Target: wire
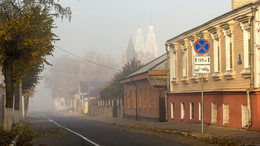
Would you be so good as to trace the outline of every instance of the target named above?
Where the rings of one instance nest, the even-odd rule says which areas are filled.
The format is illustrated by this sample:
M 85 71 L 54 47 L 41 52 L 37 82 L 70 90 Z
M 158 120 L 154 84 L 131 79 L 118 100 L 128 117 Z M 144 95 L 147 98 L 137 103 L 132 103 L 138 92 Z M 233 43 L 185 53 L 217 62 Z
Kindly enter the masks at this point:
M 56 45 L 54 45 L 54 46 L 63 51 L 75 57 L 87 62 L 90 63 L 103 67 L 109 69 L 116 71 L 120 71 L 118 69 L 101 64 L 97 63 L 96 63 L 90 60 L 85 59 L 70 52 L 65 50 L 60 47 Z

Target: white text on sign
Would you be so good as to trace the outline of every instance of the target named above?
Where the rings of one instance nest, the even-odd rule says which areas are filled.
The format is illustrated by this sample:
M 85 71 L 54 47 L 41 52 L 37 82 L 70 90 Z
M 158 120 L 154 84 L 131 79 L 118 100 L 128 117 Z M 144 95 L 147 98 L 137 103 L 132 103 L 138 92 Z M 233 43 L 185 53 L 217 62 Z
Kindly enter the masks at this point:
M 205 65 L 210 64 L 210 56 L 195 56 L 194 59 L 194 64 L 196 65 L 200 64 L 201 65 Z

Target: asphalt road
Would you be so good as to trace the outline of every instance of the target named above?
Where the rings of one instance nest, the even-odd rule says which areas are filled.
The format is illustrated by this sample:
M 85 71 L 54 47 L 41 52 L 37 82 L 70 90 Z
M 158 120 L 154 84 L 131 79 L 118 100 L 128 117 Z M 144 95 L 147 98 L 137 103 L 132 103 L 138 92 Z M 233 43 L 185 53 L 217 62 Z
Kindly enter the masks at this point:
M 141 134 L 122 129 L 122 128 L 112 126 L 108 126 L 90 121 L 73 117 L 59 115 L 51 113 L 35 113 L 31 114 L 32 120 L 33 130 L 40 135 L 32 141 L 33 145 L 64 146 L 98 145 L 105 146 L 174 146 L 184 145 L 183 144 L 175 143 L 172 141 L 168 141 L 155 137 Z

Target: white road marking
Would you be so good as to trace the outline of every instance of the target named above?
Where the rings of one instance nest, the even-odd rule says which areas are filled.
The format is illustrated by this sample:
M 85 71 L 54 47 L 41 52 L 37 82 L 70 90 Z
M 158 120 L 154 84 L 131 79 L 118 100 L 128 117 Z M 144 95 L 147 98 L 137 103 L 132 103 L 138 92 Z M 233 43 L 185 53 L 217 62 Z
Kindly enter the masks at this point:
M 76 134 L 77 135 L 83 139 L 96 146 L 101 146 L 99 145 L 85 137 L 80 134 L 69 129 L 57 123 L 51 119 L 46 116 L 42 114 L 42 116 L 49 120 L 49 121 L 62 128 L 66 129 L 66 130 L 71 132 L 72 133 Z

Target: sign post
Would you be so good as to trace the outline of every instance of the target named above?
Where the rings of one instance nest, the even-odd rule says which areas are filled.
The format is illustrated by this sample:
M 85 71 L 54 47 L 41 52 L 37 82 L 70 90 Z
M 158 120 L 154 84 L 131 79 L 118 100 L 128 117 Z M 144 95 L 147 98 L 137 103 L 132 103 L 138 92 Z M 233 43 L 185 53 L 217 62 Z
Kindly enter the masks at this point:
M 204 96 L 203 97 L 204 92 L 203 85 L 204 73 L 210 73 L 210 56 L 195 56 L 194 59 L 194 73 L 199 74 L 201 74 L 201 132 L 203 135 L 204 131 Z M 204 39 L 198 39 L 194 44 L 194 48 L 195 52 L 199 55 L 204 55 L 208 53 L 210 49 L 210 45 L 208 41 Z

